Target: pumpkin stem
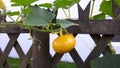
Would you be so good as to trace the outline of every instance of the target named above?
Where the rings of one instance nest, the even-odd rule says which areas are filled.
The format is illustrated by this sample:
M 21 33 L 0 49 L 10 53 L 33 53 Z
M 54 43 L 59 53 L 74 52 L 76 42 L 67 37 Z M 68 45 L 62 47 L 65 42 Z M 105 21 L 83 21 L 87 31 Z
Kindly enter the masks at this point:
M 63 36 L 62 28 L 60 28 L 60 36 Z

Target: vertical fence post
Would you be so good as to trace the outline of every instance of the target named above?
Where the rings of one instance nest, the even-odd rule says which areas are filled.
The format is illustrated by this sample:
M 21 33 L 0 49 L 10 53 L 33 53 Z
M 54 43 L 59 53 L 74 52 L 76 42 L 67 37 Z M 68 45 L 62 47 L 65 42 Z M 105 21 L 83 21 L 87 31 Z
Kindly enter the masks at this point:
M 32 68 L 50 68 L 51 67 L 51 63 L 50 65 L 51 61 L 51 56 L 49 52 L 49 33 L 40 32 L 34 31 L 33 32 L 33 61 L 32 65 L 33 63 Z

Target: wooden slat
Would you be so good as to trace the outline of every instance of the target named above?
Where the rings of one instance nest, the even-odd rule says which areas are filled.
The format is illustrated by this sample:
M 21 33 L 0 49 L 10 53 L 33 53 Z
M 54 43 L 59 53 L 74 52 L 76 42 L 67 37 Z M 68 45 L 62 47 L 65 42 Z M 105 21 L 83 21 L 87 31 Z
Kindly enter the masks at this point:
M 83 21 L 75 20 L 70 20 L 72 21 L 79 24 L 79 26 L 72 26 L 68 28 L 68 31 L 72 33 L 77 33 L 92 34 L 120 34 L 120 30 L 119 32 L 120 26 L 119 28 L 120 24 L 120 22 L 119 24 L 120 20 L 81 20 Z M 28 31 L 28 30 L 21 28 L 18 26 L 12 26 L 10 27 L 0 28 L 0 33 L 27 33 Z
M 120 20 L 89 20 L 91 21 L 86 20 L 82 21 L 74 20 L 72 21 L 75 22 L 79 24 L 79 26 L 72 26 L 68 28 L 68 31 L 72 33 L 77 33 L 90 34 L 120 34 L 120 30 L 119 32 L 120 28 L 119 25 L 120 27 L 120 22 L 119 24 Z
M 29 63 L 31 59 L 32 55 L 32 49 L 33 45 L 32 45 L 25 56 L 24 57 L 19 67 L 20 68 L 31 68 L 30 63 Z
M 115 35 L 115 36 L 112 40 L 112 42 L 120 42 L 120 35 Z
M 90 35 L 96 44 L 98 43 L 101 38 L 101 36 L 99 35 L 92 34 Z M 107 54 L 111 54 L 111 52 L 109 48 L 109 46 L 107 46 L 103 52 L 102 51 L 103 55 Z
M 119 6 L 115 3 L 115 0 L 112 0 L 113 13 L 114 13 L 115 17 L 115 18 L 120 19 L 120 16 L 119 18 L 120 14 L 120 10 Z
M 4 68 L 11 68 L 10 64 L 7 62 L 7 59 L 3 65 Z
M 2 52 L 1 47 L 0 50 L 0 59 L 1 61 Z M 0 68 L 4 67 L 3 66 L 0 62 Z
M 77 4 L 78 8 L 78 13 L 79 19 L 77 20 L 89 20 L 89 14 L 90 6 L 91 2 L 89 2 L 89 3 L 85 9 L 84 11 L 79 4 Z
M 29 61 L 31 60 L 31 55 L 32 53 L 31 50 L 32 52 L 31 47 L 33 46 L 31 46 L 29 51 L 28 51 L 27 55 L 25 55 L 22 49 L 16 39 L 16 42 L 14 46 L 21 60 L 21 62 L 19 68 L 27 68 L 31 68 Z M 22 66 L 23 67 L 21 67 L 21 66 Z
M 52 59 L 52 67 L 50 68 L 56 68 L 57 64 L 60 60 L 64 54 L 60 54 L 56 53 L 55 54 Z
M 17 39 L 19 35 L 18 33 L 14 34 L 8 34 L 8 35 L 10 39 L 10 41 L 9 41 L 7 46 L 2 54 L 1 61 L 0 59 L 0 64 L 4 64 L 11 50 Z
M 14 46 L 14 47 L 18 54 L 20 58 L 21 61 L 22 59 L 22 62 L 25 55 L 22 49 L 17 41 L 17 39 Z
M 114 36 L 115 35 L 104 35 L 97 44 L 95 48 L 93 50 L 89 55 L 85 61 L 81 66 L 81 68 L 90 68 L 90 61 L 98 57 L 99 57 L 100 54 L 104 51 L 108 44 Z
M 29 31 L 28 30 L 23 28 L 18 25 L 13 25 L 15 26 L 12 26 L 0 27 L 0 33 L 28 33 Z
M 78 68 L 81 68 L 79 67 L 83 64 L 83 60 L 82 59 L 77 52 L 75 48 L 74 49 L 69 52 L 69 53 L 76 64 Z
M 33 34 L 33 53 L 32 54 L 33 58 L 32 67 L 35 68 L 51 68 L 51 58 L 52 58 L 49 52 L 49 33 L 40 32 L 34 31 L 33 32 L 32 36 Z
M 119 32 L 120 26 L 119 28 L 120 24 L 120 22 L 119 24 L 120 20 L 114 20 L 116 21 L 112 20 L 96 20 L 86 21 L 88 20 L 84 21 L 86 20 L 83 21 L 73 20 L 74 22 L 79 24 L 79 26 L 73 26 L 68 28 L 68 31 L 72 33 L 77 33 L 92 34 L 120 34 L 120 30 Z M 27 33 L 28 31 L 28 30 L 20 28 L 19 26 L 12 26 L 10 27 L 0 28 L 0 33 Z

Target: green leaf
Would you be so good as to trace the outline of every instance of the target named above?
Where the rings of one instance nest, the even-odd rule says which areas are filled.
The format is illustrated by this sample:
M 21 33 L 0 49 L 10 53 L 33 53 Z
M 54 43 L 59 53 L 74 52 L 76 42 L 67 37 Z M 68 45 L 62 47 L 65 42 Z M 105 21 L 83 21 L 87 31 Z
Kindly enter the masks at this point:
M 105 14 L 103 13 L 99 13 L 101 14 L 98 14 L 94 16 L 93 15 L 93 20 L 104 20 L 105 18 Z
M 33 6 L 32 9 L 27 16 L 25 21 L 27 25 L 32 26 L 44 26 L 49 24 L 55 16 L 56 15 L 54 15 L 51 13 L 45 10 L 46 9 L 39 8 L 39 6 Z
M 119 7 L 120 7 L 120 0 L 114 0 Z
M 99 10 L 103 13 L 112 17 L 113 19 L 114 17 L 112 4 L 112 0 L 106 1 L 107 0 L 103 0 L 100 6 L 100 9 Z
M 27 14 L 33 9 L 29 6 L 23 9 L 23 14 Z
M 52 6 L 52 4 L 50 3 L 46 3 L 38 5 L 42 7 L 51 8 Z
M 60 24 L 62 28 L 67 28 L 74 25 L 79 25 L 77 24 L 69 21 L 57 19 L 57 24 Z
M 111 54 L 107 55 L 103 56 L 105 57 L 98 58 L 94 60 L 91 61 L 91 68 L 120 68 L 120 55 L 116 54 L 112 55 L 114 54 L 110 55 Z
M 80 0 L 57 0 L 54 2 L 54 6 L 58 9 L 59 8 L 65 8 L 66 9 L 72 6 L 76 3 L 79 3 Z
M 8 15 L 11 16 L 19 15 L 21 13 L 19 11 L 15 11 L 13 12 L 7 12 Z
M 11 0 L 12 6 L 27 6 L 36 1 L 38 0 Z

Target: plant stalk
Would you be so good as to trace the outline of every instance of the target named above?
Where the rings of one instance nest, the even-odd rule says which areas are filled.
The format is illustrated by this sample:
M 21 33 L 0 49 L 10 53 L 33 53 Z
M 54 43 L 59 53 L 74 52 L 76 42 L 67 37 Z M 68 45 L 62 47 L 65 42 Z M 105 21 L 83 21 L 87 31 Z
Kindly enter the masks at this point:
M 92 21 L 93 18 L 92 17 L 94 8 L 95 0 L 91 0 L 94 1 L 92 3 L 92 7 L 90 13 L 90 17 L 89 17 Z

